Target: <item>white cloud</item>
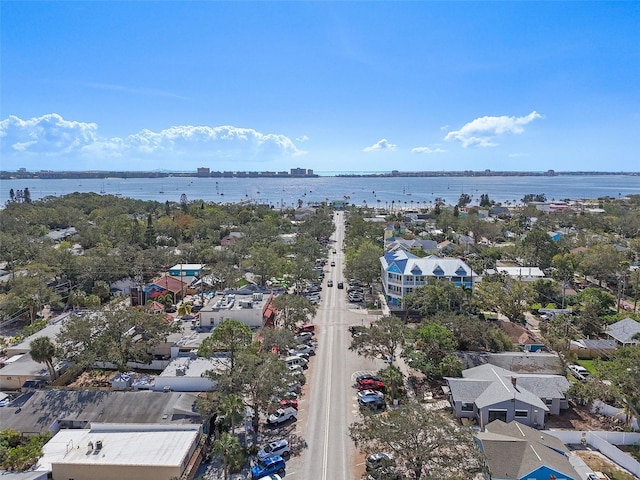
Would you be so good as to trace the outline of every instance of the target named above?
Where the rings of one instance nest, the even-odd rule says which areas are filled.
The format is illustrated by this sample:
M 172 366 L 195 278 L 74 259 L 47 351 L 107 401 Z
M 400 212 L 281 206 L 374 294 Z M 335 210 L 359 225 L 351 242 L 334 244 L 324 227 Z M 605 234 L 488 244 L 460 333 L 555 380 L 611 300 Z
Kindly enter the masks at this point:
M 97 141 L 97 124 L 64 120 L 59 114 L 49 114 L 39 117 L 35 117 L 24 121 L 16 116 L 10 116 L 0 122 L 1 151 L 6 153 L 15 152 L 29 152 L 41 154 L 55 153 L 60 154 L 67 154 L 75 152 L 87 145 L 91 145 Z
M 389 140 L 383 138 L 374 144 L 370 146 L 363 149 L 364 152 L 368 152 L 386 150 L 395 150 L 397 146 L 398 145 L 392 144 L 388 141 Z
M 309 140 L 309 137 L 306 135 L 304 135 L 300 137 L 295 138 L 297 139 L 295 140 L 300 143 L 305 142 Z
M 508 154 L 509 159 L 510 158 L 518 158 L 527 157 L 530 155 L 527 153 L 512 153 Z
M 412 153 L 430 154 L 437 153 L 444 153 L 447 151 L 443 149 L 438 147 L 434 148 L 426 147 L 416 147 L 411 150 Z
M 49 114 L 24 121 L 13 115 L 0 122 L 1 151 L 8 156 L 23 158 L 27 155 L 54 156 L 63 159 L 99 159 L 118 157 L 132 158 L 167 159 L 169 155 L 176 157 L 229 158 L 240 160 L 264 161 L 283 156 L 296 156 L 304 154 L 289 137 L 279 134 L 263 133 L 253 129 L 230 126 L 174 126 L 157 132 L 145 129 L 125 137 L 99 138 L 97 134 L 97 125 L 93 123 L 74 122 L 65 120 L 58 114 Z
M 527 115 L 522 117 L 494 116 L 486 116 L 477 118 L 466 124 L 459 130 L 450 132 L 446 135 L 445 140 L 450 141 L 456 140 L 461 142 L 463 147 L 475 146 L 482 147 L 490 147 L 499 145 L 492 140 L 495 136 L 508 133 L 520 134 L 524 132 L 523 126 L 543 116 L 534 111 Z

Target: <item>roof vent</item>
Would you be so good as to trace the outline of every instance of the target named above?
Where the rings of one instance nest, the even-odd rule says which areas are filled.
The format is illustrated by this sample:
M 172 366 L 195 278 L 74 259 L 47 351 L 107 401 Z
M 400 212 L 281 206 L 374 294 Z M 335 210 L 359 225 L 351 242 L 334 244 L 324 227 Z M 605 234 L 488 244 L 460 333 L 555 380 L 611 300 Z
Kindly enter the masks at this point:
M 103 446 L 103 442 L 101 441 L 96 441 L 95 446 L 96 450 L 101 450 Z

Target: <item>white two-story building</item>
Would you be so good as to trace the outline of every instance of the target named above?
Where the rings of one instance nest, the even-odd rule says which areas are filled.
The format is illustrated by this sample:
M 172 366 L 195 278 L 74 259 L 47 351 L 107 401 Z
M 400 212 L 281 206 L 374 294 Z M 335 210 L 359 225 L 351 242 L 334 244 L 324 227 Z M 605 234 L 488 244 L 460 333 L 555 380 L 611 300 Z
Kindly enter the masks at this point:
M 419 257 L 403 250 L 399 250 L 385 253 L 380 259 L 381 265 L 381 277 L 387 303 L 391 309 L 403 309 L 403 300 L 404 296 L 414 293 L 415 289 L 426 284 L 430 277 L 446 279 L 457 286 L 472 287 L 473 284 L 481 279 L 463 260 L 456 258 L 431 256 Z

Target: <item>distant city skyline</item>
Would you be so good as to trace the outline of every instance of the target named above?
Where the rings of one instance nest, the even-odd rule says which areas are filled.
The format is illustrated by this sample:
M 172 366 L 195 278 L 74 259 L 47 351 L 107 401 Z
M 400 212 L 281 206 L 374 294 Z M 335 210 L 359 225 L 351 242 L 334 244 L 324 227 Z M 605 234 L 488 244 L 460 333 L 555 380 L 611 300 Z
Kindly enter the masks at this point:
M 287 171 L 297 167 L 322 172 L 371 171 L 547 171 L 637 171 L 640 146 L 640 28 L 640 2 L 54 2 L 7 1 L 1 3 L 0 171 L 41 170 L 195 171 L 200 166 L 216 171 Z

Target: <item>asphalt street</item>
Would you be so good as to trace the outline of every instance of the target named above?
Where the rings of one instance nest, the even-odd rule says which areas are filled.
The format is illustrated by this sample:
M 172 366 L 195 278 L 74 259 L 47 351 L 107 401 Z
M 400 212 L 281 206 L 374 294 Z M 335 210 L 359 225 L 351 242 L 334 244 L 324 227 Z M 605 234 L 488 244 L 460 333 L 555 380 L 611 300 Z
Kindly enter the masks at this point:
M 376 372 L 385 365 L 382 361 L 367 360 L 348 350 L 351 340 L 348 326 L 366 324 L 377 318 L 356 305 L 348 303 L 346 289 L 347 282 L 343 277 L 343 258 L 342 247 L 344 236 L 344 212 L 335 215 L 336 229 L 332 239 L 336 254 L 330 254 L 326 269 L 327 273 L 323 286 L 322 297 L 315 320 L 318 345 L 316 356 L 311 359 L 303 395 L 300 401 L 300 409 L 295 433 L 306 440 L 307 448 L 303 450 L 300 456 L 292 457 L 287 465 L 286 479 L 299 480 L 357 479 L 362 475 L 364 458 L 356 449 L 348 434 L 349 425 L 359 418 L 354 377 L 362 371 Z M 345 289 L 337 289 L 338 281 L 345 281 Z M 333 280 L 334 287 L 326 287 L 329 279 Z M 329 266 L 331 261 L 336 262 L 334 267 Z

